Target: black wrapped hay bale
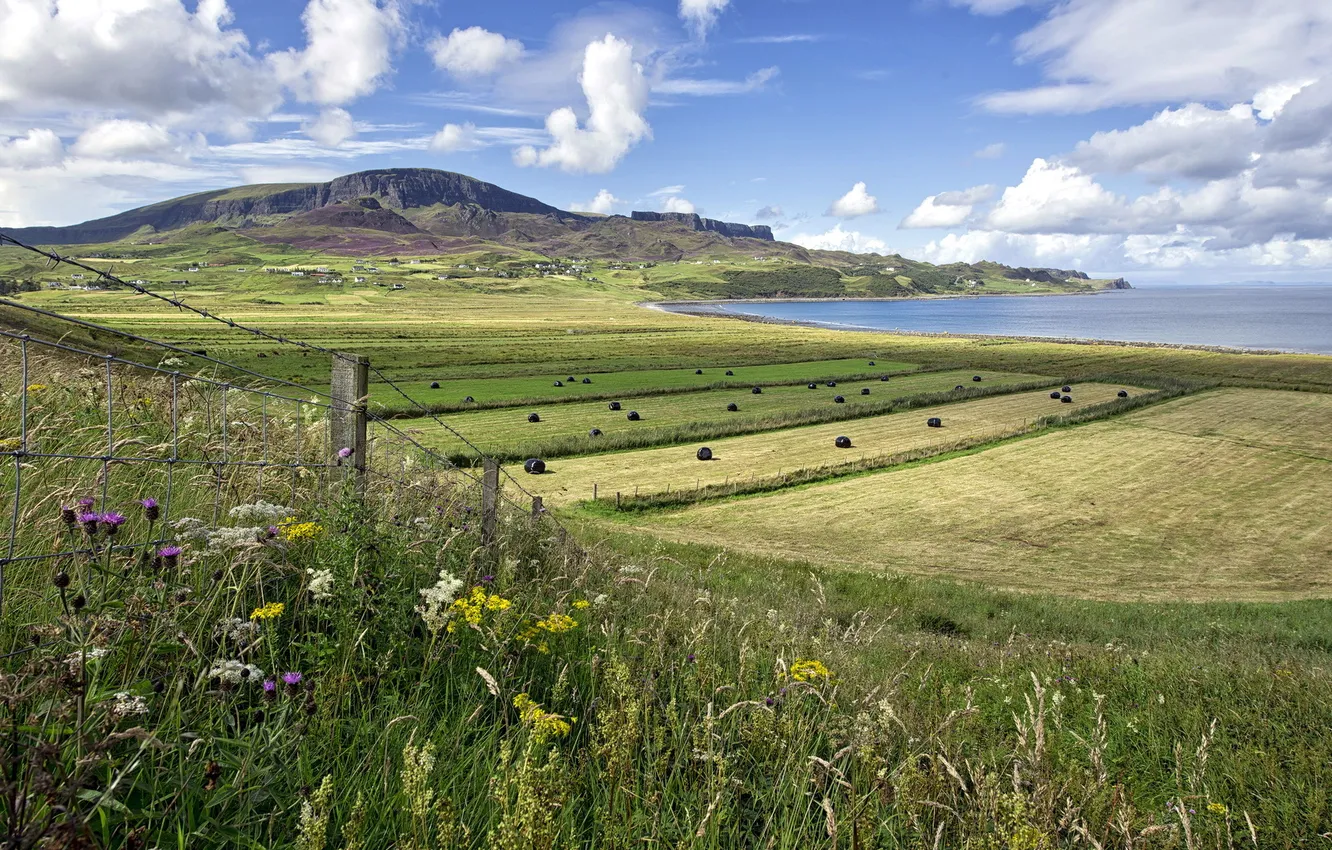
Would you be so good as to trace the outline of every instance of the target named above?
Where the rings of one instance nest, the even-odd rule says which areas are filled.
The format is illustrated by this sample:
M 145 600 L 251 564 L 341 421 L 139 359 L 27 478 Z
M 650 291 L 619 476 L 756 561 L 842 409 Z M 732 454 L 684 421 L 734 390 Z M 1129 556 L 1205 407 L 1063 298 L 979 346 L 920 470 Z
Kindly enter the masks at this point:
M 936 417 L 932 417 L 927 420 L 927 427 L 937 428 L 942 427 L 942 422 L 940 418 Z
M 761 394 L 763 388 L 756 386 L 751 389 L 752 394 Z
M 618 401 L 611 401 L 608 406 L 610 411 L 621 411 L 621 403 Z
M 739 409 L 736 403 L 732 402 L 727 405 L 727 411 L 732 412 L 737 412 Z
M 571 383 L 575 381 L 577 379 L 573 376 L 568 376 L 567 381 Z
M 806 388 L 813 390 L 813 389 L 817 389 L 817 385 L 814 383 L 809 383 Z
M 1061 398 L 1061 403 L 1072 403 L 1073 400 L 1070 395 L 1063 395 Z
M 594 428 L 589 431 L 589 437 L 593 437 L 593 438 L 601 436 L 603 432 L 598 428 Z
M 586 377 L 582 379 L 582 384 L 591 384 L 592 382 L 590 378 Z
M 838 395 L 833 398 L 834 403 L 841 404 L 845 402 L 845 397 Z
M 836 381 L 828 381 L 826 385 L 827 387 L 832 388 L 837 386 L 837 385 Z
M 441 384 L 437 381 L 433 381 L 430 385 L 430 389 L 439 389 Z
M 640 421 L 640 414 L 636 411 L 629 411 L 626 417 L 628 421 Z
M 554 387 L 563 387 L 564 383 L 560 380 L 556 380 L 553 384 Z
M 697 375 L 701 375 L 703 374 L 703 370 L 699 369 L 696 369 L 694 374 Z
M 475 399 L 471 395 L 464 397 L 464 403 L 475 403 Z
M 731 370 L 727 370 L 725 374 L 727 376 L 733 376 L 734 372 Z
M 839 436 L 835 438 L 835 447 L 845 449 L 852 447 L 852 443 L 850 438 L 846 436 Z
M 703 461 L 709 461 L 713 459 L 713 454 L 711 449 L 705 446 L 698 449 L 696 455 L 698 460 Z
M 972 381 L 975 382 L 981 382 L 983 378 L 979 375 L 975 375 L 977 376 L 973 376 Z
M 890 379 L 888 375 L 882 375 L 880 379 L 881 382 L 886 382 Z
M 524 462 L 524 470 L 529 474 L 539 475 L 544 473 L 546 469 L 546 464 L 542 459 L 536 458 L 530 458 Z
M 1067 393 L 1071 392 L 1071 386 L 1067 385 L 1064 385 L 1061 389 L 1062 392 Z
M 540 416 L 536 413 L 532 413 L 528 415 L 527 420 L 530 423 L 536 423 L 540 422 Z
M 871 360 L 867 362 L 869 366 L 874 366 L 876 365 L 875 361 Z
M 1129 394 L 1126 390 L 1121 390 L 1117 392 L 1117 397 L 1122 398 L 1128 398 Z
M 954 391 L 960 391 L 964 390 L 964 386 L 962 385 L 956 385 L 954 389 L 956 390 Z
M 861 389 L 861 395 L 870 395 L 871 393 L 870 388 L 866 387 Z
M 1061 399 L 1061 392 L 1056 390 L 1051 392 L 1049 397 L 1056 400 Z

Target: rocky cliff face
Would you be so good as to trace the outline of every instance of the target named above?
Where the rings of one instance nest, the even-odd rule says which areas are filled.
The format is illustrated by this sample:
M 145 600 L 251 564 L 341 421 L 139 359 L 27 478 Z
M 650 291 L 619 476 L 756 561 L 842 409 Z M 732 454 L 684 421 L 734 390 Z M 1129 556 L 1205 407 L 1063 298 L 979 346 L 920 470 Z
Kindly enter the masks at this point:
M 667 222 L 683 224 L 695 231 L 714 232 L 730 238 L 752 238 L 775 242 L 771 227 L 763 225 L 747 225 L 703 218 L 693 213 L 667 213 L 635 211 L 631 215 L 633 220 L 643 222 Z

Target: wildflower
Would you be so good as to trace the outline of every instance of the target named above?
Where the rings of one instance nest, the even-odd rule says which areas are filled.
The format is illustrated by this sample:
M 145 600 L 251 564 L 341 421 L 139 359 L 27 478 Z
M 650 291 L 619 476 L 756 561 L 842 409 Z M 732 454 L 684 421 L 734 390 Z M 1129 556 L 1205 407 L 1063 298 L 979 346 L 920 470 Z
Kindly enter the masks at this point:
M 244 646 L 258 637 L 261 628 L 259 623 L 238 618 L 223 618 L 214 629 L 214 634 L 226 641 L 230 641 L 238 646 Z
M 234 659 L 215 661 L 210 669 L 208 674 L 209 678 L 219 679 L 223 684 L 237 685 L 249 680 L 257 680 L 262 679 L 264 674 L 261 668 Z
M 299 686 L 303 678 L 301 672 L 286 672 L 281 677 L 288 694 L 294 696 L 298 691 Z
M 577 610 L 585 610 L 591 607 L 592 603 L 585 599 L 583 600 L 578 600 L 573 603 L 572 607 Z
M 696 654 L 691 652 L 687 656 L 687 663 L 691 664 L 695 663 L 696 659 Z
M 78 515 L 74 508 L 62 505 L 61 512 L 61 519 L 67 526 L 74 527 L 78 521 Z
M 74 597 L 71 601 L 71 607 L 76 611 L 80 610 L 86 606 L 87 600 L 85 596 L 81 594 Z
M 832 673 L 820 660 L 804 659 L 797 659 L 790 669 L 791 677 L 796 681 L 805 682 L 813 684 L 831 682 L 834 678 Z
M 270 527 L 270 531 L 279 531 L 284 539 L 290 542 L 301 542 L 314 539 L 324 532 L 324 528 L 316 522 L 289 522 L 283 524 L 278 530 Z
M 334 579 L 331 569 L 316 570 L 312 568 L 307 568 L 306 573 L 310 576 L 309 587 L 312 597 L 316 601 L 323 601 L 331 598 L 333 594 L 333 587 Z
M 271 523 L 284 519 L 291 519 L 292 509 L 287 507 L 260 500 L 254 503 L 236 506 L 228 512 L 229 517 L 234 521 L 258 525 Z
M 38 393 L 48 389 L 47 385 L 39 383 L 28 384 L 26 388 L 29 393 Z
M 495 581 L 495 577 L 492 575 L 486 575 L 481 577 L 481 582 L 485 584 L 490 584 Z
M 262 683 L 263 696 L 265 700 L 271 701 L 276 699 L 276 682 L 271 679 L 265 679 Z
M 349 447 L 343 447 L 338 450 L 337 455 L 340 459 L 345 459 L 349 458 L 353 454 L 353 450 Z
M 537 627 L 551 634 L 559 634 L 571 631 L 577 627 L 578 623 L 573 618 L 566 614 L 558 613 L 553 613 L 544 619 L 537 622 Z
M 1228 809 L 1224 804 L 1214 801 L 1208 803 L 1207 810 L 1208 812 L 1219 816 L 1224 816 L 1228 815 Z
M 98 523 L 100 519 L 100 515 L 93 512 L 86 512 L 78 514 L 77 520 L 82 525 L 86 533 L 90 536 L 96 536 L 98 529 Z
M 419 591 L 423 599 L 416 609 L 433 635 L 438 635 L 444 628 L 452 614 L 451 606 L 457 594 L 463 586 L 463 582 L 444 569 L 439 571 L 439 579 L 434 586 Z
M 115 702 L 111 709 L 112 715 L 117 718 L 121 718 L 133 715 L 147 714 L 149 709 L 145 698 L 141 696 L 133 696 L 127 692 L 117 692 L 115 696 Z
M 186 361 L 184 359 L 177 357 L 168 357 L 161 361 L 161 366 L 173 368 L 185 365 Z
M 519 711 L 520 719 L 531 731 L 534 738 L 540 743 L 553 738 L 562 737 L 568 734 L 575 719 L 548 712 L 530 698 L 528 694 L 522 693 L 514 698 L 513 705 Z
M 486 611 L 494 612 L 506 610 L 511 607 L 512 602 L 497 595 L 487 594 L 483 588 L 476 586 L 469 596 L 455 600 L 451 606 L 451 614 L 459 614 L 464 622 L 472 626 L 479 626 Z M 457 620 L 450 620 L 447 629 L 449 633 L 453 633 L 457 625 Z
M 101 514 L 100 521 L 104 527 L 105 533 L 108 537 L 113 536 L 117 533 L 120 526 L 126 521 L 126 517 L 122 514 L 113 511 Z
M 66 656 L 63 660 L 72 675 L 79 676 L 83 672 L 85 661 L 94 661 L 108 654 L 109 650 L 101 647 L 93 647 L 81 652 L 76 651 Z
M 264 620 L 275 619 L 281 616 L 285 609 L 284 603 L 278 602 L 272 602 L 264 605 L 253 610 L 250 616 L 250 620 Z
M 153 498 L 145 498 L 139 501 L 144 510 L 145 518 L 150 522 L 155 522 L 160 516 L 160 509 L 157 500 Z
M 0 452 L 17 452 L 22 446 L 22 440 L 18 437 L 10 437 L 8 438 L 0 439 Z
M 53 578 L 53 584 L 58 588 L 62 590 L 69 587 L 71 582 L 70 576 L 65 571 L 58 571 Z
M 179 545 L 169 545 L 159 550 L 158 555 L 166 566 L 170 568 L 176 567 L 180 556 L 183 550 Z
M 600 607 L 605 604 L 608 599 L 608 595 L 602 592 L 593 598 L 592 603 L 595 607 Z

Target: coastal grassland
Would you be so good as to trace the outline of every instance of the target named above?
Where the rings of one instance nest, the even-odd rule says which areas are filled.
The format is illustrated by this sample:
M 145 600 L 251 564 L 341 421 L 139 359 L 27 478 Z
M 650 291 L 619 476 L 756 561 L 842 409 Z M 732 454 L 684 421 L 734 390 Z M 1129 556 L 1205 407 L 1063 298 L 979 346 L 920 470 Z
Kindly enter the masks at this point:
M 1099 384 L 1072 385 L 1072 405 L 1050 399 L 1044 390 L 1020 392 L 921 408 L 866 418 L 721 439 L 709 443 L 714 459 L 703 463 L 695 458 L 695 446 L 677 446 L 556 460 L 548 465 L 546 475 L 524 477 L 524 485 L 558 504 L 591 498 L 595 483 L 601 496 L 647 494 L 721 484 L 731 481 L 777 479 L 784 475 L 914 450 L 946 451 L 959 444 L 981 439 L 998 439 L 1026 428 L 1043 417 L 1062 415 L 1115 400 L 1119 387 Z M 853 448 L 837 449 L 833 442 L 838 435 L 851 436 Z M 929 428 L 926 423 L 930 417 L 941 417 L 942 428 Z
M 751 388 L 711 389 L 623 399 L 620 411 L 610 411 L 608 401 L 576 402 L 504 408 L 447 415 L 444 421 L 492 456 L 505 460 L 587 454 L 772 430 L 827 421 L 864 418 L 912 404 L 935 403 L 946 398 L 967 399 L 982 394 L 1011 391 L 1015 387 L 1050 384 L 1051 377 L 985 372 L 981 383 L 973 382 L 974 371 L 952 371 L 899 375 L 891 380 L 845 381 L 830 389 L 821 379 L 813 391 L 804 383 L 792 386 L 766 386 L 761 394 L 753 394 Z M 462 462 L 476 459 L 475 452 L 433 420 L 422 418 L 399 420 L 394 425 L 407 428 L 417 440 Z M 526 421 L 529 412 L 540 415 L 537 424 Z M 637 422 L 626 419 L 630 410 L 641 414 Z M 592 427 L 603 431 L 598 437 L 588 436 Z M 817 376 L 818 363 L 804 373 Z M 733 402 L 739 409 L 733 412 L 726 409 Z M 871 395 L 861 395 L 862 388 L 870 389 Z M 846 402 L 833 401 L 840 393 Z
M 1117 418 L 1053 432 L 957 458 L 774 494 L 738 499 L 635 520 L 635 527 L 680 540 L 704 540 L 770 555 L 787 555 L 872 573 L 947 576 L 999 588 L 1115 600 L 1277 600 L 1325 597 L 1332 589 L 1325 567 L 1332 555 L 1332 530 L 1324 507 L 1332 496 L 1332 461 L 1327 450 L 1332 427 L 1332 399 L 1325 395 L 1236 390 L 1171 401 Z M 1270 422 L 1275 438 L 1238 440 L 1221 425 L 1233 411 L 1239 432 Z M 1302 406 L 1291 428 L 1280 425 L 1290 405 Z

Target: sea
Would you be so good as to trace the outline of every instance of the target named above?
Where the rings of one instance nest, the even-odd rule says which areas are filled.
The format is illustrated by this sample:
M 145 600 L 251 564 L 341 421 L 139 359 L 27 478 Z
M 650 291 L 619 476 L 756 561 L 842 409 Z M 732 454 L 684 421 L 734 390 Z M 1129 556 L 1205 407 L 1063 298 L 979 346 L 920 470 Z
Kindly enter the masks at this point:
M 1011 336 L 1145 342 L 1327 354 L 1332 354 L 1332 284 L 1299 284 L 1155 285 L 1083 295 L 1019 296 L 975 296 L 936 299 L 791 301 L 778 300 L 664 304 L 662 308 L 810 323 L 840 329 Z

